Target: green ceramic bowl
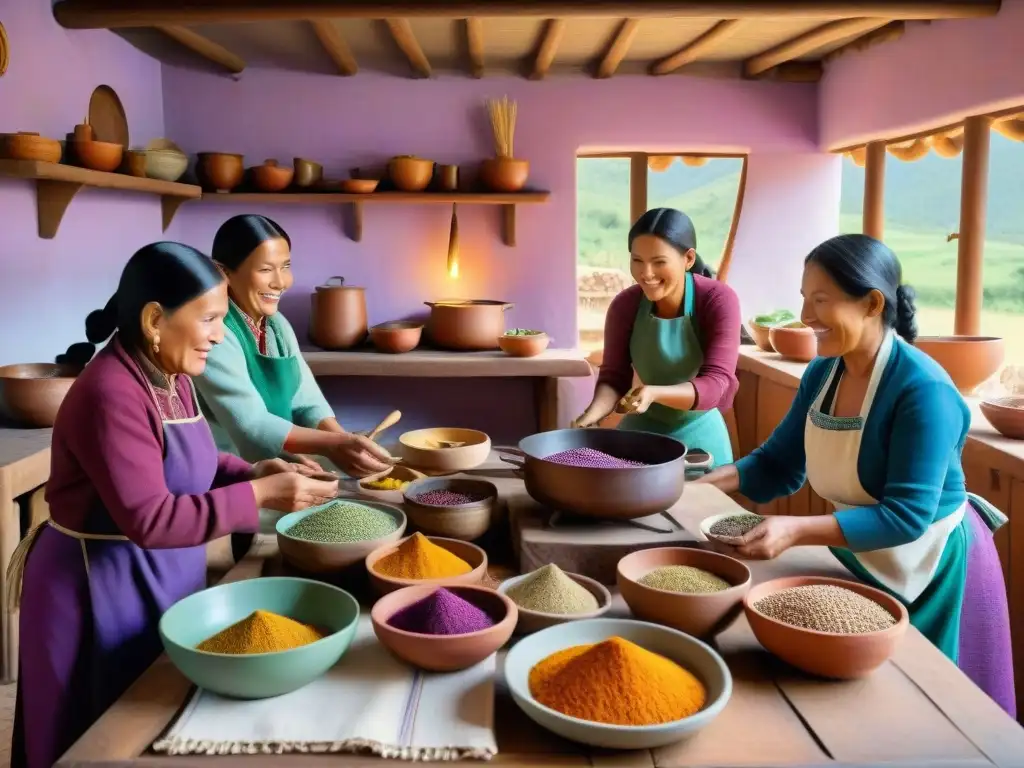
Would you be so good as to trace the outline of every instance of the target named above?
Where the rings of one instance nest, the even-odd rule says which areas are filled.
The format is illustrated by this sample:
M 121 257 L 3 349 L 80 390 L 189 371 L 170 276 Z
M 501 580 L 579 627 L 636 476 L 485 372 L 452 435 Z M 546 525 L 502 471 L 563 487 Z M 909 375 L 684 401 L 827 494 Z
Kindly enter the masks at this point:
M 222 695 L 244 699 L 268 698 L 293 691 L 313 681 L 333 666 L 347 650 L 356 631 L 360 608 L 354 597 L 342 589 L 312 580 L 284 577 L 269 577 L 239 581 L 209 588 L 178 601 L 165 612 L 159 623 L 159 632 L 168 656 L 179 670 L 197 686 Z M 331 634 L 314 643 L 285 651 L 242 655 L 215 654 L 196 650 L 198 644 L 257 610 L 265 610 L 328 630 Z

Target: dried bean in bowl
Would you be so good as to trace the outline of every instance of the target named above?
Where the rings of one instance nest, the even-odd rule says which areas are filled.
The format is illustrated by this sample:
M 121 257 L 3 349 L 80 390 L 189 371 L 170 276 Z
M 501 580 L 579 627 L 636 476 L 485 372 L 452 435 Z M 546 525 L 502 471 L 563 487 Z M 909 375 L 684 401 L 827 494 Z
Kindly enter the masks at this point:
M 616 457 L 598 450 L 584 447 L 579 447 L 566 450 L 544 457 L 545 461 L 569 466 L 585 468 L 602 468 L 611 469 L 641 467 L 648 465 L 640 462 Z
M 859 634 L 884 630 L 897 624 L 897 619 L 881 605 L 867 597 L 847 588 L 828 584 L 812 584 L 785 589 L 770 594 L 753 603 L 753 609 L 768 617 L 792 626 L 822 632 L 840 634 Z
M 714 536 L 727 537 L 742 537 L 765 519 L 763 516 L 755 514 L 740 514 L 724 518 L 714 523 L 709 529 L 709 533 Z
M 416 503 L 427 506 L 450 507 L 480 502 L 487 498 L 486 494 L 476 493 L 458 492 L 446 489 L 434 489 L 419 494 L 412 498 Z

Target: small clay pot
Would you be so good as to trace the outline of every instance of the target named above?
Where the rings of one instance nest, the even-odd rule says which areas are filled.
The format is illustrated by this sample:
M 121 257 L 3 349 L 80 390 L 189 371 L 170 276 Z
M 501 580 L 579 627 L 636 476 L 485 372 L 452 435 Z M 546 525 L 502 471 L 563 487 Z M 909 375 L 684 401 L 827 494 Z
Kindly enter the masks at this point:
M 144 151 L 132 150 L 127 152 L 126 163 L 126 169 L 128 174 L 135 177 L 146 177 L 147 173 L 147 153 Z
M 11 159 L 49 162 L 56 163 L 60 162 L 62 153 L 61 145 L 58 140 L 42 137 L 37 133 L 23 132 L 4 135 L 2 145 L 3 155 Z
M 1001 434 L 1012 439 L 1024 439 L 1024 397 L 1018 396 L 1013 396 L 984 401 L 979 404 L 980 409 L 993 428 Z
M 915 340 L 914 345 L 933 358 L 948 374 L 962 394 L 970 394 L 980 385 L 999 370 L 1003 362 L 1005 351 L 1003 338 L 984 336 L 922 336 Z
M 121 165 L 124 154 L 124 145 L 109 142 L 89 141 L 76 141 L 74 148 L 75 155 L 82 166 L 89 169 L 102 172 L 115 172 Z
M 251 168 L 250 173 L 253 186 L 259 191 L 265 193 L 278 193 L 284 191 L 291 183 L 295 173 L 293 168 L 282 167 L 278 165 L 277 160 L 267 159 L 262 165 Z
M 236 188 L 242 181 L 244 177 L 244 155 L 236 154 L 209 152 L 198 153 L 198 160 L 196 171 L 203 186 L 219 193 L 227 193 Z
M 529 161 L 505 157 L 485 159 L 480 165 L 480 178 L 484 185 L 493 192 L 513 193 L 521 191 L 525 187 L 529 174 Z
M 456 165 L 442 165 L 438 167 L 438 189 L 442 191 L 451 192 L 457 191 L 459 187 L 459 167 Z
M 94 134 L 93 127 L 87 123 L 75 125 L 73 135 L 75 141 L 90 141 L 94 139 Z
M 813 330 L 809 327 L 798 322 L 778 327 L 772 327 L 769 332 L 770 344 L 783 358 L 798 362 L 810 362 L 817 354 L 817 338 Z
M 377 188 L 380 182 L 376 179 L 347 179 L 338 182 L 338 186 L 341 192 L 351 194 L 369 194 L 374 192 Z
M 397 189 L 408 192 L 421 192 L 427 189 L 433 177 L 434 167 L 434 161 L 408 156 L 400 156 L 391 159 L 388 165 L 388 171 L 389 177 Z
M 378 351 L 395 354 L 408 352 L 416 348 L 420 342 L 423 328 L 423 323 L 397 321 L 380 324 L 372 327 L 369 331 L 370 339 Z
M 756 346 L 763 351 L 768 352 L 775 352 L 774 348 L 771 343 L 770 338 L 770 327 L 759 325 L 752 321 L 748 321 L 748 328 Z
M 425 534 L 441 536 L 472 542 L 484 535 L 500 517 L 501 509 L 496 486 L 487 481 L 470 478 L 437 477 L 420 479 L 412 483 L 403 490 L 403 507 L 412 526 Z M 431 505 L 419 503 L 416 497 L 429 492 L 442 490 L 474 496 L 483 496 L 478 500 L 459 505 L 445 506 Z
M 314 186 L 323 179 L 323 165 L 310 160 L 297 157 L 293 159 L 294 173 L 293 182 L 296 187 L 304 188 Z
M 550 338 L 545 332 L 529 335 L 510 335 L 506 334 L 498 337 L 498 344 L 501 350 L 506 354 L 513 357 L 532 357 L 540 354 L 549 346 Z

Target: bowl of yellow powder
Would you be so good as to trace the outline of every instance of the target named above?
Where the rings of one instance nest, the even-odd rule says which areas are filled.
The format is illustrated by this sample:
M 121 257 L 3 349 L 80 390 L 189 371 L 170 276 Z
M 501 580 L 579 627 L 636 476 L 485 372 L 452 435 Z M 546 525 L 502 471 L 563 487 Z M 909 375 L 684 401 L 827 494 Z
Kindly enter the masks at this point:
M 308 684 L 329 670 L 347 650 L 356 631 L 359 603 L 348 592 L 325 583 L 300 578 L 274 577 L 250 579 L 219 585 L 194 594 L 175 603 L 162 616 L 158 627 L 166 653 L 178 669 L 197 686 L 234 699 L 262 699 L 285 694 Z
M 511 599 L 519 608 L 519 616 L 515 631 L 517 635 L 526 635 L 560 623 L 603 616 L 611 607 L 611 595 L 608 589 L 597 581 L 581 575 L 562 571 L 557 565 L 552 563 L 526 574 L 506 579 L 497 590 Z
M 637 618 L 671 627 L 698 637 L 711 637 L 726 629 L 742 612 L 742 602 L 751 585 L 751 572 L 745 564 L 729 556 L 694 547 L 664 547 L 639 550 L 621 559 L 617 567 L 616 582 L 624 600 Z
M 481 548 L 471 543 L 455 539 L 423 535 L 418 532 L 397 543 L 387 544 L 368 554 L 365 563 L 371 582 L 378 593 L 383 595 L 406 586 L 425 585 L 478 584 L 482 582 L 487 572 L 488 560 L 486 552 Z
M 708 645 L 682 632 L 658 625 L 631 620 L 602 618 L 558 624 L 518 641 L 507 654 L 504 667 L 507 685 L 515 702 L 530 719 L 558 735 L 589 746 L 616 749 L 647 749 L 665 746 L 689 736 L 708 725 L 725 707 L 732 692 L 732 677 L 722 657 Z

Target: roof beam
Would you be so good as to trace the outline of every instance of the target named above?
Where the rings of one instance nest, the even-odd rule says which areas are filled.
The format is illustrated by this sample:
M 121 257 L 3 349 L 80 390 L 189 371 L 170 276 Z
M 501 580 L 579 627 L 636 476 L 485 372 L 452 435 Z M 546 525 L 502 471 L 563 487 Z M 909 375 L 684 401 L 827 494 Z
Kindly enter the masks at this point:
M 465 19 L 465 26 L 467 46 L 471 75 L 478 79 L 484 77 L 484 44 L 482 19 L 478 17 L 470 17 Z
M 735 34 L 741 21 L 737 19 L 724 19 L 713 26 L 698 37 L 673 54 L 652 64 L 649 70 L 651 75 L 663 75 L 671 73 L 709 53 L 720 43 Z
M 892 20 L 888 18 L 854 18 L 834 21 L 815 28 L 803 34 L 772 47 L 744 61 L 743 66 L 744 77 L 755 78 L 781 64 L 794 60 L 823 46 L 841 39 L 870 32 L 886 25 Z
M 325 50 L 334 62 L 342 76 L 352 76 L 358 73 L 358 64 L 349 46 L 341 33 L 330 19 L 315 19 L 310 22 L 317 37 Z
M 565 31 L 566 23 L 564 19 L 549 19 L 546 24 L 533 63 L 529 78 L 533 80 L 540 80 L 545 77 L 554 61 L 558 48 Z
M 56 21 L 66 28 L 89 29 L 237 23 L 267 21 L 292 21 L 325 18 L 391 18 L 406 17 L 465 18 L 469 16 L 488 17 L 584 17 L 615 18 L 627 13 L 633 18 L 755 18 L 759 17 L 822 18 L 879 16 L 907 20 L 969 18 L 995 15 L 999 10 L 1002 0 L 861 0 L 857 2 L 850 0 L 634 0 L 630 2 L 611 3 L 598 0 L 438 0 L 428 3 L 417 0 L 191 0 L 187 3 L 180 0 L 60 0 L 53 8 Z
M 162 25 L 157 27 L 158 30 L 178 43 L 218 66 L 233 74 L 240 74 L 247 66 L 243 59 L 217 43 L 185 27 L 174 25 Z
M 822 61 L 829 62 L 848 52 L 860 51 L 882 43 L 894 41 L 902 37 L 905 31 L 905 21 L 895 21 L 862 36 L 858 37 L 825 55 Z
M 627 18 L 622 22 L 598 66 L 595 74 L 596 78 L 609 78 L 613 76 L 624 58 L 628 53 L 639 27 L 639 19 Z
M 409 21 L 403 18 L 387 18 L 385 22 L 396 44 L 408 61 L 416 76 L 428 79 L 432 74 L 431 66 L 416 38 Z

